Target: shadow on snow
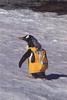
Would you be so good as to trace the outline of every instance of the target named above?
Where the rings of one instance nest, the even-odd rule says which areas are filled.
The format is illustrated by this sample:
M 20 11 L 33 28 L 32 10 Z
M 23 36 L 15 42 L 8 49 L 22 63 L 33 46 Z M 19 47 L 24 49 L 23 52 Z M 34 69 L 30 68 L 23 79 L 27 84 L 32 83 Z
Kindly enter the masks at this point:
M 59 79 L 61 77 L 67 77 L 67 75 L 61 74 L 49 74 L 51 75 L 46 75 L 46 76 L 48 80 Z

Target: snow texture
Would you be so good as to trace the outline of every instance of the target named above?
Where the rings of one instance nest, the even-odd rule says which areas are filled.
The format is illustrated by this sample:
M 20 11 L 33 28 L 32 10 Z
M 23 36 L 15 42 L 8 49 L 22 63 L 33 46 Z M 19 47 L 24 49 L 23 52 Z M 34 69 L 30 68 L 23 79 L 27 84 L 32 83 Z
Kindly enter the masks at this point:
M 57 15 L 57 13 L 52 13 L 48 12 L 42 13 L 40 12 L 38 13 L 31 10 L 24 9 L 14 10 L 8 10 L 0 9 L 0 100 L 67 100 L 67 15 Z M 36 37 L 39 41 L 41 43 L 42 47 L 46 49 L 49 63 L 49 67 L 46 73 L 48 80 L 34 79 L 28 77 L 27 66 L 27 61 L 23 64 L 21 69 L 18 68 L 18 63 L 20 59 L 25 52 L 26 50 L 25 48 L 26 44 L 25 42 L 18 39 L 19 36 L 23 36 L 27 34 L 30 34 Z

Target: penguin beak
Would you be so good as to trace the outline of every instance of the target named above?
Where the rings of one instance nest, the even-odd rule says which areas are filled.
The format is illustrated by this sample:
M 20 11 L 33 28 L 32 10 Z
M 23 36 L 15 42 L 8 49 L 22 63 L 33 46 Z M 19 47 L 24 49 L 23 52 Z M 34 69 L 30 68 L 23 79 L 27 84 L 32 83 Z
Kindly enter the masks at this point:
M 23 40 L 24 40 L 24 37 L 18 37 L 18 39 Z

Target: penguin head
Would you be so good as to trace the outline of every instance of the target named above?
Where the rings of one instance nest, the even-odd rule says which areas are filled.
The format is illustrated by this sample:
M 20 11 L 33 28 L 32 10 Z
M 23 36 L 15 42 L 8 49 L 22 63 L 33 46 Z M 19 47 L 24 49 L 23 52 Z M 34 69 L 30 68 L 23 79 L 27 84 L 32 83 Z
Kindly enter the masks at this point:
M 28 46 L 30 47 L 34 47 L 34 45 L 32 39 L 33 36 L 31 35 L 26 35 L 23 37 L 19 37 L 19 39 L 24 40 L 26 43 L 27 41 Z
M 19 37 L 19 39 L 21 39 L 27 42 L 28 46 L 31 47 L 37 47 L 39 50 L 41 47 L 41 45 L 40 44 L 34 36 L 30 35 L 26 35 L 23 37 Z

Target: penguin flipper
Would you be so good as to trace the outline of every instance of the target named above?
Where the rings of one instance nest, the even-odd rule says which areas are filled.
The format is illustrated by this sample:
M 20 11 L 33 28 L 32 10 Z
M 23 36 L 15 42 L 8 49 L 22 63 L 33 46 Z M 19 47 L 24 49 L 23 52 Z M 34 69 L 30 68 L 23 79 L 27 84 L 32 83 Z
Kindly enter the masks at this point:
M 22 57 L 19 62 L 19 67 L 20 69 L 22 65 L 25 60 L 29 57 L 30 57 L 31 51 L 31 49 L 28 49 L 28 50 Z

